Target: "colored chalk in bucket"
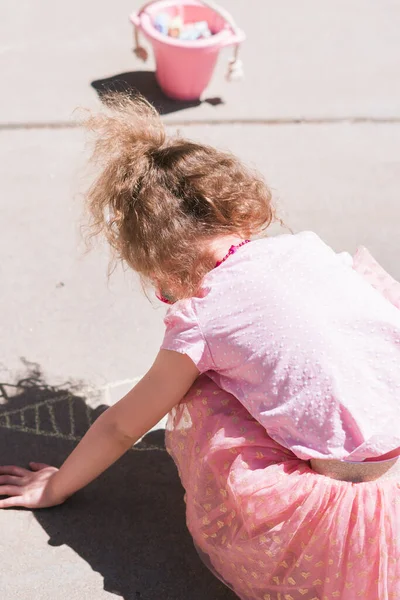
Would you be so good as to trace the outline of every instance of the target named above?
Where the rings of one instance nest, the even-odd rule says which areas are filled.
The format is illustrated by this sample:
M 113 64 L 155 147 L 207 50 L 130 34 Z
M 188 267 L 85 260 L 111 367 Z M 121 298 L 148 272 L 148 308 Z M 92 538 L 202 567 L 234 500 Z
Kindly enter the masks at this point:
M 164 35 L 168 35 L 169 26 L 170 20 L 170 16 L 166 13 L 160 13 L 155 16 L 153 24 L 156 30 L 163 34 Z
M 188 40 L 193 41 L 199 39 L 204 39 L 210 37 L 212 34 L 206 21 L 197 21 L 199 22 L 189 23 L 185 24 L 182 31 L 180 35 L 180 40 Z
M 182 19 L 179 15 L 172 18 L 166 13 L 160 13 L 155 16 L 153 23 L 154 28 L 162 34 L 170 37 L 177 38 L 184 41 L 193 41 L 210 37 L 212 34 L 206 20 L 188 23 L 184 23 Z

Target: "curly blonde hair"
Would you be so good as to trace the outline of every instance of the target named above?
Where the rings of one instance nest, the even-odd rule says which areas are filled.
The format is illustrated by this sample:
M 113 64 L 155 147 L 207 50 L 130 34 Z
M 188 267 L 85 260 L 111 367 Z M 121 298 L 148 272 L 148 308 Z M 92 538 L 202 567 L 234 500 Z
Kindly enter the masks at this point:
M 195 294 L 204 275 L 215 266 L 215 261 L 204 242 L 218 236 L 233 234 L 249 237 L 264 230 L 275 218 L 270 192 L 260 175 L 248 169 L 234 155 L 180 137 L 168 139 L 159 115 L 153 107 L 141 97 L 132 98 L 125 95 L 109 97 L 103 112 L 86 118 L 85 125 L 96 134 L 93 158 L 100 171 L 86 196 L 93 234 L 104 234 L 114 251 L 114 256 L 138 272 L 144 281 L 149 281 L 176 299 L 189 297 Z

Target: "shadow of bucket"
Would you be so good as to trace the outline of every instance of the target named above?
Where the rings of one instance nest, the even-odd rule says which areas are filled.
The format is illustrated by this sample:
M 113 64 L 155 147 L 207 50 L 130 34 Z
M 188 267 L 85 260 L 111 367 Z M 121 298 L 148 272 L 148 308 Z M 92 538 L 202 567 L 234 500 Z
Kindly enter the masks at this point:
M 240 68 L 237 55 L 239 44 L 244 41 L 245 35 L 235 24 L 231 16 L 223 9 L 214 4 L 197 0 L 184 0 L 180 2 L 173 0 L 157 0 L 146 4 L 138 13 L 134 13 L 129 17 L 135 28 L 135 40 L 136 44 L 135 53 L 141 58 L 146 59 L 147 53 L 138 43 L 138 31 L 141 30 L 152 45 L 156 62 L 156 78 L 162 90 L 168 97 L 181 100 L 190 101 L 199 99 L 211 79 L 220 50 L 227 46 L 235 46 L 235 52 L 234 57 L 230 64 L 228 75 L 237 75 Z M 154 27 L 154 19 L 161 13 L 167 14 L 172 18 L 180 16 L 185 24 L 200 21 L 206 21 L 213 35 L 208 38 L 191 41 L 182 40 L 164 35 Z

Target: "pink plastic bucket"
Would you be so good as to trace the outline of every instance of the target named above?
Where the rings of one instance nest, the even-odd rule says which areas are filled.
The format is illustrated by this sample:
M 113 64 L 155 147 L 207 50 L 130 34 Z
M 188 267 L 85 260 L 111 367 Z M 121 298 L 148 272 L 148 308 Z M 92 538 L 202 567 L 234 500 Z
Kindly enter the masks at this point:
M 244 33 L 236 28 L 234 30 L 221 15 L 198 0 L 161 0 L 148 4 L 140 11 L 131 15 L 130 19 L 135 26 L 142 31 L 153 47 L 156 63 L 156 78 L 161 88 L 167 96 L 182 100 L 195 100 L 199 98 L 211 79 L 220 49 L 226 46 L 240 44 L 245 38 Z M 213 34 L 210 38 L 193 41 L 185 41 L 163 35 L 153 25 L 155 17 L 161 13 L 166 13 L 173 17 L 180 15 L 185 23 L 200 21 L 207 21 L 209 28 Z

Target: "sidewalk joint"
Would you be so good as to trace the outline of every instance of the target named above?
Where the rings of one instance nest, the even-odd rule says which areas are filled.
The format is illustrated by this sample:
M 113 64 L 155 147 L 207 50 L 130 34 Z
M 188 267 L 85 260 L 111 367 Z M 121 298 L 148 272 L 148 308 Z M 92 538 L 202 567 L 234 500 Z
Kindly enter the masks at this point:
M 237 125 L 258 126 L 313 125 L 346 124 L 396 124 L 400 123 L 400 116 L 383 117 L 371 116 L 340 116 L 336 117 L 283 117 L 259 119 L 257 118 L 219 119 L 206 119 L 202 120 L 190 119 L 186 119 L 164 120 L 165 125 L 174 127 L 201 126 Z M 78 129 L 82 127 L 80 123 L 71 121 L 57 121 L 39 122 L 12 122 L 0 123 L 0 131 L 32 130 L 53 129 L 61 130 L 64 129 Z

